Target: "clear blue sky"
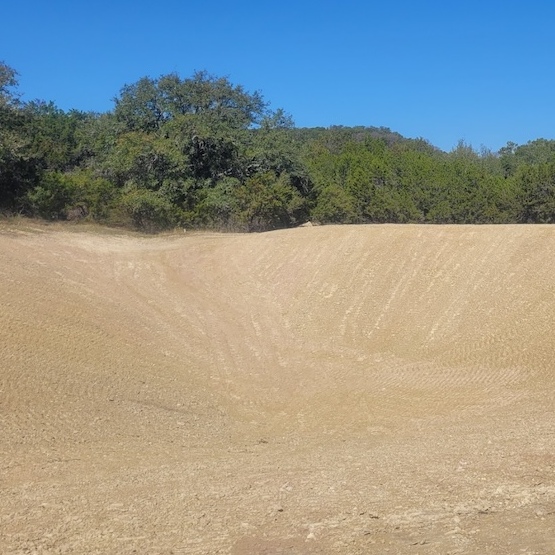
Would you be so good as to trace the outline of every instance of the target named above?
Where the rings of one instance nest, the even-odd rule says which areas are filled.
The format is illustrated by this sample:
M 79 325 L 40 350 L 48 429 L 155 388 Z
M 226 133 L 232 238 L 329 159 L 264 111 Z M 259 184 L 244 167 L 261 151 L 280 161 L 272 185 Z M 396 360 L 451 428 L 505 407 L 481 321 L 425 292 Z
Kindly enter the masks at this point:
M 253 91 L 259 90 L 273 108 L 283 107 L 300 127 L 340 125 L 386 126 L 408 137 L 423 137 L 446 151 L 452 149 L 461 138 L 478 149 L 483 145 L 496 151 L 509 140 L 521 144 L 537 138 L 555 139 L 555 3 L 551 0 L 412 1 L 316 0 L 251 1 L 105 0 L 86 2 L 75 0 L 1 0 L 0 59 L 18 71 L 23 99 L 51 100 L 62 109 L 109 111 L 121 87 L 146 75 L 156 77 L 174 71 L 187 78 L 196 70 L 204 69 Z

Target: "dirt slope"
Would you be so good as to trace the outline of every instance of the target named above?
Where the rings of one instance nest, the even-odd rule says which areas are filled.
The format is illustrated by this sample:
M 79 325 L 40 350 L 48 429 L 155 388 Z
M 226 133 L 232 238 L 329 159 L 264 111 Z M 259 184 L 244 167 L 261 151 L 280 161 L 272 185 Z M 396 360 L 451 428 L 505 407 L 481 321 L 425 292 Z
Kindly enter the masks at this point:
M 0 553 L 289 554 L 339 553 L 458 554 L 555 554 L 555 228 L 546 226 L 364 226 L 303 228 L 256 235 L 187 235 L 146 238 L 4 223 L 0 228 Z

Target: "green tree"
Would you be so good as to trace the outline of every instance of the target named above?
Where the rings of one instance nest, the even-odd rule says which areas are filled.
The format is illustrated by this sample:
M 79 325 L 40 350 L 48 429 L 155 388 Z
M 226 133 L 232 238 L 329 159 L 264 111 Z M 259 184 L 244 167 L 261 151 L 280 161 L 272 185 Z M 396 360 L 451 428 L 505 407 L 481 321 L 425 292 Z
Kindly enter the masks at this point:
M 159 90 L 157 81 L 148 77 L 144 77 L 135 83 L 130 85 L 126 85 L 121 89 L 119 97 L 115 98 L 115 117 L 125 126 L 128 131 L 150 132 L 155 131 L 160 129 L 162 125 L 169 117 L 164 108 L 164 103 Z
M 86 125 L 93 116 L 76 110 L 65 112 L 55 106 L 53 102 L 32 101 L 26 104 L 23 109 L 25 116 L 25 133 L 28 138 L 30 150 L 42 168 L 57 171 L 68 171 L 76 167 L 87 157 L 87 153 L 79 142 L 79 128 Z
M 127 219 L 136 229 L 150 233 L 170 228 L 176 225 L 179 221 L 179 211 L 158 192 L 139 188 L 130 187 L 125 189 L 117 200 L 114 209 L 121 214 L 122 223 L 126 223 Z
M 259 123 L 267 111 L 267 105 L 259 92 L 249 93 L 241 86 L 232 84 L 227 78 L 213 76 L 203 70 L 195 73 L 192 78 L 182 79 L 175 74 L 164 75 L 157 79 L 144 77 L 134 84 L 124 86 L 115 100 L 115 114 L 117 119 L 126 125 L 128 130 L 150 132 L 161 129 L 164 123 L 179 116 L 188 115 L 202 116 L 205 121 L 233 128 L 248 128 Z
M 519 193 L 520 206 L 519 221 L 525 223 L 555 223 L 555 163 L 541 164 L 533 166 L 524 166 L 520 167 L 515 177 Z
M 184 165 L 183 157 L 177 148 L 168 139 L 152 134 L 136 131 L 123 134 L 118 137 L 105 162 L 106 174 L 119 188 L 130 184 L 142 188 L 157 190 L 161 188 L 165 181 L 172 180 L 179 178 Z
M 319 188 L 315 205 L 311 212 L 311 218 L 320 223 L 330 223 L 335 224 L 342 223 L 347 224 L 352 223 L 356 223 L 360 220 L 355 207 L 355 200 L 344 188 L 335 184 L 331 184 Z
M 234 201 L 237 207 L 236 219 L 241 228 L 250 231 L 264 231 L 299 224 L 306 218 L 305 204 L 300 194 L 290 183 L 288 176 L 284 174 L 277 178 L 269 172 L 264 174 L 258 174 L 248 179 L 241 185 L 233 190 Z
M 17 72 L 12 68 L 3 62 L 0 62 L 0 209 L 15 210 L 20 208 L 20 201 L 30 187 L 35 184 L 38 171 L 37 165 L 30 152 L 28 138 L 25 132 L 26 117 L 22 111 L 17 92 Z

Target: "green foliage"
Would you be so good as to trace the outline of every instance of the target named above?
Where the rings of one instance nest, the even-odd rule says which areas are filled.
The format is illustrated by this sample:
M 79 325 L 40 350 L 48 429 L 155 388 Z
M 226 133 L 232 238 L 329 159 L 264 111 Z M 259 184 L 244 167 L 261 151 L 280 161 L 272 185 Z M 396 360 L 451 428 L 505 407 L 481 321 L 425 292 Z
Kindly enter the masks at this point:
M 0 62 L 0 209 L 11 209 L 16 207 L 17 200 L 21 195 L 29 182 L 33 182 L 35 170 L 28 157 L 27 150 L 27 141 L 23 133 L 23 119 L 18 109 L 16 89 L 17 85 L 17 72 L 3 62 Z
M 122 216 L 122 223 L 130 222 L 135 229 L 151 233 L 171 228 L 175 226 L 179 221 L 179 212 L 176 207 L 164 198 L 157 192 L 144 189 L 130 188 L 122 192 L 114 207 L 114 211 Z
M 84 170 L 71 173 L 65 173 L 54 171 L 48 171 L 43 174 L 38 185 L 27 193 L 25 200 L 27 211 L 34 215 L 50 220 L 61 219 L 80 219 L 85 217 L 99 221 L 104 221 L 108 218 L 111 203 L 115 195 L 115 191 L 110 183 L 104 179 L 96 177 L 89 171 Z
M 163 101 L 159 92 L 156 81 L 148 77 L 144 77 L 134 84 L 130 85 L 125 85 L 120 92 L 120 97 L 115 99 L 116 105 L 115 114 L 118 121 L 122 122 L 129 131 L 137 131 L 146 133 L 158 130 L 167 118 L 167 115 L 164 110 Z
M 18 74 L 16 70 L 7 65 L 4 61 L 0 61 L 0 107 L 10 104 L 16 103 L 17 99 L 17 95 L 16 91 L 18 84 Z
M 524 145 L 516 147 L 514 151 L 514 155 L 518 162 L 518 165 L 533 165 L 540 164 L 555 163 L 555 140 L 537 139 L 538 140 L 531 141 Z
M 29 149 L 42 168 L 57 171 L 68 171 L 78 166 L 82 162 L 86 155 L 79 143 L 78 129 L 87 124 L 91 116 L 74 110 L 67 113 L 57 107 L 52 103 L 34 101 L 25 105 L 22 109 L 25 125 L 24 131 L 28 139 Z
M 527 166 L 520 168 L 516 176 L 516 180 L 520 194 L 520 206 L 519 221 L 526 223 L 555 223 L 555 163 L 548 164 L 540 164 L 533 166 Z
M 197 196 L 195 206 L 193 211 L 188 212 L 188 220 L 191 225 L 197 225 L 213 228 L 220 230 L 238 230 L 242 228 L 242 224 L 239 217 L 239 199 L 236 194 L 237 189 L 241 186 L 241 182 L 237 178 L 228 177 L 219 180 L 215 186 L 200 189 L 196 192 Z
M 64 177 L 70 181 L 73 191 L 73 196 L 71 205 L 67 207 L 67 212 L 66 217 L 70 217 L 72 211 L 81 211 L 82 216 L 87 216 L 89 219 L 103 222 L 108 220 L 112 203 L 117 194 L 111 183 L 102 177 L 95 176 L 92 171 L 85 169 L 66 174 Z
M 82 154 L 80 165 L 82 167 L 92 168 L 97 172 L 107 176 L 111 173 L 109 159 L 117 145 L 118 139 L 125 131 L 124 125 L 118 122 L 112 113 L 106 113 L 102 114 L 87 114 L 86 120 L 75 129 L 75 139 Z
M 267 106 L 259 92 L 249 93 L 240 86 L 234 86 L 227 78 L 215 77 L 203 71 L 194 73 L 192 78 L 183 80 L 175 74 L 164 75 L 157 79 L 146 77 L 131 85 L 125 85 L 116 99 L 115 116 L 131 131 L 151 132 L 159 130 L 167 122 L 180 116 L 187 115 L 199 116 L 206 121 L 234 129 L 248 128 L 258 123 L 266 112 Z
M 170 180 L 180 175 L 179 169 L 184 165 L 183 158 L 177 149 L 173 146 L 171 142 L 152 134 L 147 134 L 143 132 L 129 132 L 120 135 L 114 145 L 105 162 L 105 174 L 118 186 L 130 185 L 155 190 L 160 188 L 166 180 Z
M 311 213 L 312 219 L 321 223 L 358 223 L 358 215 L 355 208 L 355 202 L 351 195 L 343 188 L 334 184 L 322 187 L 319 191 L 316 204 Z
M 51 102 L 21 102 L 17 90 L 17 72 L 0 61 L 0 210 L 20 211 L 50 219 L 92 219 L 151 232 L 181 224 L 230 230 L 260 231 L 297 225 L 310 218 L 325 223 L 375 223 L 398 222 L 458 223 L 555 222 L 555 141 L 539 139 L 520 146 L 510 142 L 496 154 L 483 148 L 479 151 L 462 141 L 449 153 L 440 151 L 423 139 L 406 139 L 387 128 L 365 127 L 295 128 L 291 117 L 282 110 L 271 111 L 259 92 L 251 93 L 225 79 L 201 71 L 184 80 L 174 73 L 156 78 L 145 77 L 122 88 L 111 113 L 95 114 L 61 110 Z
M 245 183 L 233 190 L 233 197 L 238 209 L 236 219 L 240 226 L 248 231 L 264 231 L 299 224 L 306 217 L 305 204 L 300 194 L 290 183 L 289 176 L 283 174 L 277 178 L 270 172 L 258 174 L 246 180 Z
M 264 120 L 260 128 L 249 134 L 248 155 L 250 161 L 249 172 L 273 172 L 279 175 L 285 173 L 292 175 L 298 175 L 302 174 L 301 164 L 299 158 L 300 145 L 292 132 L 292 122 L 281 114 Z
M 56 172 L 46 172 L 42 177 L 40 184 L 27 194 L 27 200 L 29 204 L 30 211 L 34 214 L 45 219 L 65 219 L 68 207 L 72 204 L 75 196 L 74 186 L 70 179 L 63 174 Z

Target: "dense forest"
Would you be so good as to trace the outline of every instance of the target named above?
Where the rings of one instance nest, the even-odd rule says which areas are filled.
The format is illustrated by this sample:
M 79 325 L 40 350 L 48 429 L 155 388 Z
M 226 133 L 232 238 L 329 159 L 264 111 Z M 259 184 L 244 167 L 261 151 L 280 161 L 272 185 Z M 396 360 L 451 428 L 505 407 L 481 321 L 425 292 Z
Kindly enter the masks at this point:
M 18 93 L 17 71 L 0 61 L 0 213 L 29 215 L 50 220 L 84 220 L 131 227 L 150 232 L 179 226 L 244 231 L 260 231 L 298 225 L 309 220 L 321 223 L 376 223 L 395 222 L 442 223 L 555 223 L 555 141 L 538 139 L 521 146 L 510 142 L 498 152 L 478 151 L 461 141 L 451 152 L 443 152 L 423 139 L 408 139 L 388 129 L 365 127 L 296 128 L 290 116 L 281 109 L 271 110 L 261 94 L 249 92 L 225 79 L 200 71 L 185 80 L 174 74 L 142 79 L 121 89 L 110 112 L 100 113 L 61 110 L 51 101 L 22 102 Z

